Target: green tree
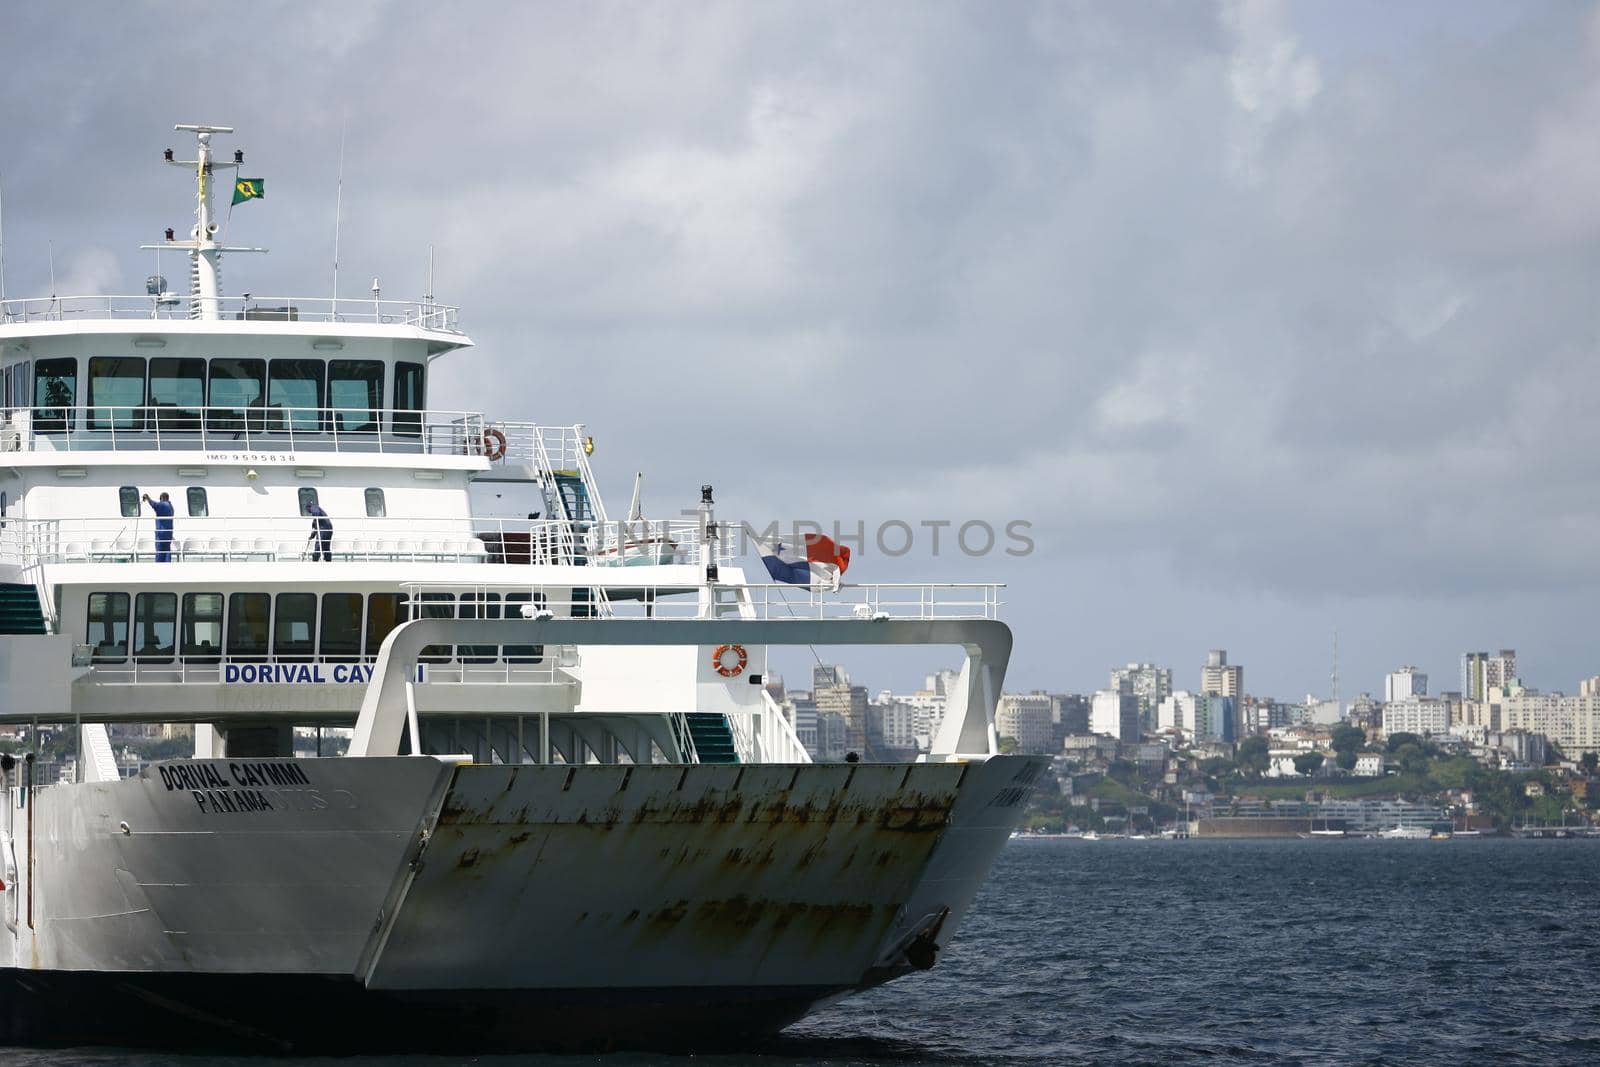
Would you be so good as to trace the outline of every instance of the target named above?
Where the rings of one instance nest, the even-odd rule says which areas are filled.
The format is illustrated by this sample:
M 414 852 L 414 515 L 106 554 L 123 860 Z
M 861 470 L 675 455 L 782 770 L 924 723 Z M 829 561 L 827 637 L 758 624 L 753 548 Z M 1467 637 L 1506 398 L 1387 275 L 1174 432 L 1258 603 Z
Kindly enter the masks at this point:
M 1428 772 L 1430 760 L 1420 744 L 1407 742 L 1402 744 L 1396 748 L 1391 750 L 1399 761 L 1403 774 L 1423 776 Z M 1400 734 L 1394 736 L 1416 736 Z
M 1591 776 L 1595 775 L 1598 767 L 1600 767 L 1600 753 L 1589 751 L 1582 754 L 1579 761 L 1584 770 L 1587 775 Z
M 1353 749 L 1337 749 L 1336 762 L 1339 767 L 1347 771 L 1353 770 L 1357 762 L 1357 750 Z
M 1356 752 L 1366 743 L 1366 735 L 1364 730 L 1356 726 L 1345 724 L 1336 727 L 1332 733 L 1332 747 L 1335 752 L 1341 753 L 1345 751 Z
M 999 750 L 1001 754 L 1013 754 L 1017 752 L 1017 742 L 1015 738 L 1002 735 L 998 738 L 999 746 Z
M 1319 752 L 1311 751 L 1295 756 L 1293 762 L 1297 773 L 1303 775 L 1314 775 L 1321 767 L 1325 761 L 1325 756 Z
M 1409 732 L 1396 732 L 1388 736 L 1386 746 L 1388 753 L 1398 753 L 1399 749 L 1406 745 L 1413 745 L 1420 751 L 1424 740 L 1417 734 Z
M 1270 750 L 1267 738 L 1252 736 L 1239 743 L 1237 751 L 1237 762 L 1241 769 L 1253 776 L 1259 776 L 1267 770 L 1270 764 Z

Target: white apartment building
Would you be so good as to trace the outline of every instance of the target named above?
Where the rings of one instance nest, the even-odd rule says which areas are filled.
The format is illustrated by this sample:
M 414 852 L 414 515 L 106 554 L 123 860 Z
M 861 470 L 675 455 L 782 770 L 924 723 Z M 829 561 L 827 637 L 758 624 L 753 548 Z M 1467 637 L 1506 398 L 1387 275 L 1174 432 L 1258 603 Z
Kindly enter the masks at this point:
M 1382 731 L 1386 736 L 1403 732 L 1416 734 L 1420 736 L 1440 736 L 1448 733 L 1450 727 L 1449 706 L 1445 701 L 1420 697 L 1413 697 L 1384 704 L 1382 715 Z
M 1115 690 L 1104 690 L 1095 692 L 1091 702 L 1090 731 L 1095 734 L 1113 737 L 1120 741 L 1137 741 L 1140 735 L 1140 721 L 1138 701 L 1134 694 Z
M 1209 650 L 1206 664 L 1203 669 L 1200 689 L 1202 694 L 1228 696 L 1236 698 L 1243 696 L 1242 665 L 1228 665 L 1226 650 Z
M 1036 692 L 1027 694 L 1003 694 L 996 708 L 995 727 L 998 736 L 1015 738 L 1019 752 L 1043 754 L 1053 751 L 1054 728 L 1052 696 L 1047 693 Z
M 1404 666 L 1388 674 L 1385 679 L 1384 701 L 1388 703 L 1426 696 L 1428 676 L 1413 666 Z
M 1157 726 L 1160 731 L 1177 730 L 1191 739 L 1194 733 L 1196 717 L 1195 713 L 1197 698 L 1195 694 L 1186 690 L 1173 692 L 1162 700 L 1158 704 Z
M 1172 692 L 1171 670 L 1148 663 L 1131 663 L 1111 671 L 1109 689 L 1131 691 L 1139 702 L 1143 728 L 1156 727 L 1158 708 L 1162 700 Z
M 1550 742 L 1558 746 L 1566 757 L 1577 760 L 1586 751 L 1600 752 L 1600 695 L 1564 696 L 1560 694 L 1543 694 L 1524 691 L 1501 699 L 1501 729 L 1505 731 L 1521 730 L 1544 735 Z

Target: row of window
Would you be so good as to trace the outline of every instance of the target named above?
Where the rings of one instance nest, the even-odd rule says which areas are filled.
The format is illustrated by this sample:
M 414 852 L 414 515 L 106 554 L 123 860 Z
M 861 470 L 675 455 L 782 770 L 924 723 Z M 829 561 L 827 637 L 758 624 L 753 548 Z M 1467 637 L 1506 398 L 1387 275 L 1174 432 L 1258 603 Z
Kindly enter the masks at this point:
M 375 360 L 344 360 L 117 356 L 87 359 L 88 430 L 191 430 L 320 432 L 375 432 L 380 429 L 385 363 Z M 34 428 L 47 433 L 75 427 L 79 366 L 76 357 L 37 360 L 33 367 Z M 424 399 L 425 365 L 397 361 L 393 380 L 391 433 L 419 435 Z M 27 381 L 23 365 L 8 368 L 7 396 L 15 395 Z
M 118 490 L 120 515 L 127 518 L 138 517 L 141 513 L 141 502 L 143 494 L 137 486 L 121 486 Z M 190 486 L 185 489 L 187 514 L 192 517 L 204 517 L 209 515 L 206 487 Z M 363 491 L 367 517 L 386 518 L 386 502 L 383 488 L 370 487 Z M 310 506 L 320 503 L 316 487 L 299 487 L 297 491 L 300 516 L 308 516 Z
M 125 663 L 131 655 L 139 663 L 217 663 L 223 655 L 232 660 L 260 660 L 354 662 L 375 657 L 384 639 L 396 626 L 412 617 L 405 594 L 280 592 L 190 593 L 154 592 L 91 592 L 88 598 L 86 637 L 95 664 Z M 542 593 L 472 593 L 424 592 L 419 596 L 418 615 L 424 618 L 500 619 L 521 617 L 523 605 L 545 603 Z M 463 646 L 434 645 L 423 649 L 422 663 L 441 664 L 457 659 L 463 663 L 536 663 L 544 656 L 541 645 Z

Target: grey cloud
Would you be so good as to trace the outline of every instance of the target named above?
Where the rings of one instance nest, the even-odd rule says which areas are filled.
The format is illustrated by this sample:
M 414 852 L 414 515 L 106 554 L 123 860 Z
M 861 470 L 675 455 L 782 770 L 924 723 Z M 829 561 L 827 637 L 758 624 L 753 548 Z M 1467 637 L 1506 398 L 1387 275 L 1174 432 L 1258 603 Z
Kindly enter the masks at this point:
M 132 247 L 188 217 L 179 180 L 153 162 L 174 121 L 232 121 L 271 193 L 232 220 L 236 239 L 274 247 L 265 262 L 229 261 L 231 291 L 326 292 L 339 133 L 346 139 L 343 293 L 420 294 L 427 246 L 435 245 L 441 299 L 459 299 L 480 349 L 459 358 L 463 381 L 436 385 L 435 403 L 471 407 L 495 381 L 497 414 L 590 422 L 618 494 L 642 457 L 658 507 L 717 481 L 727 514 L 1032 518 L 1041 550 L 1030 560 L 861 561 L 862 573 L 988 573 L 1014 581 L 1020 678 L 1038 684 L 1092 686 L 1109 662 L 1156 655 L 1180 665 L 1237 632 L 1280 696 L 1322 684 L 1325 637 L 1340 614 L 1371 628 L 1367 673 L 1419 657 L 1405 642 L 1546 643 L 1553 687 L 1600 667 L 1564 633 L 1573 597 L 1593 593 L 1596 308 L 1600 287 L 1600 22 L 1593 5 L 1416 4 L 1392 20 L 1381 6 L 1230 4 L 534 4 L 374 4 L 209 11 L 108 4 L 70 24 L 42 8 L 0 12 L 1 86 L 15 122 L 0 151 L 6 196 L 8 290 L 43 289 L 46 240 L 86 285 L 119 268 L 130 289 L 152 268 Z M 1504 636 L 1506 599 L 1531 589 L 1552 605 Z M 1058 612 L 1066 595 L 1095 615 L 1095 639 L 1062 656 L 1081 616 Z M 1397 593 L 1409 599 L 1409 630 L 1387 623 Z M 202 100 L 190 88 L 201 64 L 210 74 Z

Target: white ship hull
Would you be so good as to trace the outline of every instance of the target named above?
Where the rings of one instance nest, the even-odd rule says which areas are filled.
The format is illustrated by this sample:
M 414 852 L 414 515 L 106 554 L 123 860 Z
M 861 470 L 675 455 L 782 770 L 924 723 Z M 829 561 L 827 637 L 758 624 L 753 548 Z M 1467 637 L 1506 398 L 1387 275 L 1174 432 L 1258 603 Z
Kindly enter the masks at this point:
M 364 759 L 189 761 L 159 766 L 127 781 L 42 789 L 9 812 L 18 873 L 5 897 L 14 958 L 1 974 L 0 1041 L 316 1048 L 585 1048 L 726 1044 L 783 1028 L 819 1003 L 929 965 L 951 936 L 1017 820 L 1043 762 L 1016 756 L 964 764 L 541 766 L 458 765 L 426 756 Z

